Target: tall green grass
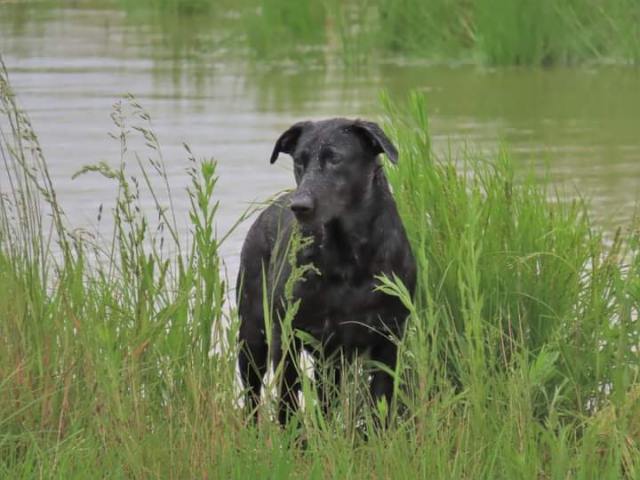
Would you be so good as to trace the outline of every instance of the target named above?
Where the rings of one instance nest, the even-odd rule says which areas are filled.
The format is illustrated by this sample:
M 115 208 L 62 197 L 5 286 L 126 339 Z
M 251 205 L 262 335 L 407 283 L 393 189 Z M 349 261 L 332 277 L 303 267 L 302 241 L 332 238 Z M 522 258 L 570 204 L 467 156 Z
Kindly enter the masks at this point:
M 545 396 L 556 395 L 556 400 L 572 411 L 587 413 L 610 399 L 605 390 L 626 391 L 636 372 L 638 357 L 633 351 L 639 339 L 634 313 L 640 277 L 635 233 L 625 238 L 619 231 L 608 247 L 601 233 L 590 222 L 585 204 L 581 201 L 565 202 L 550 186 L 548 180 L 538 183 L 533 173 L 517 179 L 507 153 L 503 150 L 491 163 L 472 154 L 463 154 L 460 164 L 448 158 L 440 162 L 430 149 L 427 119 L 421 110 L 425 100 L 418 96 L 411 101 L 412 112 L 402 115 L 387 97 L 384 104 L 392 119 L 387 128 L 397 137 L 404 166 L 388 173 L 412 241 L 418 248 L 423 283 L 416 301 L 418 307 L 438 310 L 420 315 L 427 326 L 444 330 L 444 335 L 436 335 L 435 340 L 447 342 L 436 347 L 439 354 L 446 356 L 456 378 L 464 383 L 474 377 L 476 365 L 468 364 L 476 355 L 492 362 L 479 369 L 484 374 L 497 375 L 513 362 L 542 362 L 544 376 L 537 379 Z M 469 343 L 469 331 L 478 333 L 479 344 Z
M 472 46 L 474 41 L 474 34 L 470 8 L 468 2 L 445 0 L 430 0 L 426 1 L 404 0 L 397 2 L 390 2 L 383 0 L 378 0 L 372 3 L 378 12 L 378 22 L 376 27 L 379 31 L 379 45 L 383 50 L 387 50 L 395 55 L 404 54 L 416 57 L 423 57 L 441 59 L 458 58 L 462 51 Z
M 249 2 L 245 5 L 243 22 L 245 37 L 251 52 L 259 59 L 282 60 L 292 57 L 299 61 L 303 61 L 315 58 L 320 54 L 319 47 L 325 43 L 325 31 L 324 26 L 327 13 L 323 2 L 292 2 L 285 0 L 264 0 L 260 2 Z
M 480 0 L 473 2 L 458 0 L 404 0 L 396 3 L 379 0 L 377 4 L 380 37 L 384 48 L 418 57 L 473 58 L 490 65 L 564 65 L 587 61 L 610 60 L 637 63 L 640 38 L 638 27 L 640 5 L 632 0 L 573 0 L 562 2 L 543 0 L 532 2 L 524 0 Z
M 399 56 L 438 61 L 473 61 L 490 65 L 569 65 L 582 62 L 610 61 L 637 64 L 640 59 L 640 4 L 635 0 L 571 0 L 560 2 L 549 0 L 528 1 L 524 0 L 349 0 L 345 2 L 333 0 L 288 2 L 281 0 L 243 0 L 237 4 L 220 6 L 211 0 L 146 0 L 142 2 L 120 1 L 127 11 L 148 11 L 153 17 L 165 15 L 174 21 L 176 14 L 193 18 L 229 10 L 243 20 L 227 23 L 235 44 L 249 49 L 254 59 L 271 61 L 278 58 L 323 61 L 323 52 L 336 54 L 348 64 L 369 62 L 376 58 L 393 59 Z
M 192 185 L 189 191 L 192 238 L 182 244 L 170 206 L 159 203 L 160 193 L 153 185 L 170 186 L 156 137 L 148 127 L 149 117 L 133 99 L 116 104 L 112 115 L 122 156 L 115 166 L 101 164 L 84 168 L 81 173 L 95 172 L 116 183 L 117 194 L 111 238 L 91 242 L 70 228 L 56 197 L 41 150 L 27 116 L 17 108 L 4 71 L 0 79 L 3 119 L 1 158 L 7 173 L 0 207 L 0 343 L 0 476 L 6 478 L 99 473 L 99 476 L 140 477 L 171 472 L 175 476 L 192 476 L 185 466 L 211 462 L 212 451 L 191 450 L 190 445 L 215 437 L 219 416 L 235 408 L 233 331 L 223 324 L 226 286 L 221 274 L 214 220 L 217 204 L 212 199 L 216 179 L 213 161 L 199 162 L 188 152 Z M 149 156 L 130 156 L 127 151 L 132 131 L 143 138 L 149 150 Z M 145 190 L 157 204 L 153 220 L 144 214 L 140 199 Z M 132 177 L 136 162 L 142 168 Z M 176 460 L 177 455 L 189 457 L 189 461 Z
M 140 0 L 89 0 L 79 3 L 79 7 L 120 8 L 126 12 L 130 24 L 147 36 L 149 24 L 163 37 L 152 43 L 152 55 L 163 58 L 169 55 L 177 62 L 196 60 L 195 67 L 206 63 L 207 55 L 230 55 L 255 62 L 280 63 L 290 61 L 323 64 L 334 59 L 350 65 L 407 58 L 440 62 L 463 61 L 495 66 L 527 65 L 534 66 L 571 65 L 587 62 L 608 62 L 636 64 L 640 61 L 640 4 L 635 0 L 568 0 L 560 2 L 549 0 L 395 0 L 302 0 L 294 2 L 283 0 Z M 69 6 L 59 0 L 4 5 L 3 10 L 15 30 L 22 30 L 36 14 L 48 14 L 58 6 Z
M 1 159 L 5 169 L 0 200 L 0 478 L 102 477 L 119 478 L 616 478 L 637 478 L 639 473 L 640 403 L 637 314 L 640 289 L 637 230 L 621 231 L 610 242 L 591 224 L 584 201 L 565 202 L 546 181 L 515 173 L 506 150 L 491 160 L 465 151 L 436 155 L 431 146 L 424 98 L 415 95 L 401 107 L 385 97 L 386 127 L 400 149 L 400 165 L 386 169 L 419 265 L 419 286 L 414 300 L 392 279 L 382 279 L 380 288 L 403 299 L 412 312 L 396 375 L 397 401 L 386 429 L 373 429 L 377 413 L 366 400 L 366 358 L 348 369 L 331 416 L 320 416 L 311 380 L 303 378 L 304 407 L 288 428 L 280 429 L 271 418 L 274 402 L 271 379 L 258 426 L 246 419 L 235 369 L 237 318 L 222 270 L 215 227 L 215 162 L 197 161 L 189 150 L 191 185 L 190 237 L 180 237 L 170 204 L 171 193 L 158 139 L 150 128 L 148 114 L 130 97 L 114 106 L 115 139 L 122 148 L 116 163 L 87 166 L 78 174 L 101 175 L 116 185 L 118 195 L 112 212 L 113 230 L 109 237 L 95 240 L 72 229 L 56 196 L 47 165 L 28 117 L 18 109 L 4 70 L 0 76 L 2 115 Z M 141 136 L 148 149 L 133 154 L 134 137 Z M 155 213 L 146 215 L 140 199 L 154 200 Z
M 630 24 L 636 25 L 640 7 L 635 1 L 619 0 L 604 2 L 596 0 L 574 0 L 566 2 L 555 2 L 543 0 L 538 2 L 514 1 L 483 1 L 476 2 L 476 31 L 480 53 L 489 63 L 499 65 L 538 65 L 571 64 L 593 59 L 617 59 L 633 63 L 638 62 L 637 49 L 640 44 L 640 37 Z

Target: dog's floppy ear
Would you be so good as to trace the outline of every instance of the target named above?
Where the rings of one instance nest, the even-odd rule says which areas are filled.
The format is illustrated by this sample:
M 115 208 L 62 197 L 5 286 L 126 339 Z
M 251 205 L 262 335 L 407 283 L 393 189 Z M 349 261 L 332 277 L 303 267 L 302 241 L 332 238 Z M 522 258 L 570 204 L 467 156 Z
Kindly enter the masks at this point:
M 373 122 L 360 120 L 356 120 L 354 123 L 354 127 L 368 139 L 372 146 L 376 154 L 385 153 L 392 163 L 397 164 L 398 158 L 398 152 L 396 148 L 386 135 L 379 125 Z
M 311 126 L 313 122 L 307 121 L 303 121 L 294 124 L 280 136 L 276 142 L 270 159 L 270 163 L 273 164 L 277 159 L 280 152 L 282 152 L 291 155 L 295 149 L 299 138 L 303 131 Z

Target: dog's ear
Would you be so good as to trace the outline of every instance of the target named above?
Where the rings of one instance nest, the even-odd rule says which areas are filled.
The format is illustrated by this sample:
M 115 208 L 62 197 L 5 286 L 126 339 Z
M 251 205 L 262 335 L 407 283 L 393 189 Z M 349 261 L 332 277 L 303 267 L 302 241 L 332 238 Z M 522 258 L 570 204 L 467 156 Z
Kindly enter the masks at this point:
M 360 120 L 356 120 L 354 123 L 354 128 L 361 133 L 370 143 L 376 155 L 381 153 L 385 153 L 391 162 L 397 165 L 398 157 L 398 152 L 396 148 L 377 123 Z
M 312 125 L 312 121 L 302 121 L 304 122 L 299 122 L 293 125 L 280 136 L 276 142 L 270 158 L 270 163 L 273 164 L 277 159 L 280 152 L 282 152 L 291 155 L 295 149 L 299 138 L 303 131 Z

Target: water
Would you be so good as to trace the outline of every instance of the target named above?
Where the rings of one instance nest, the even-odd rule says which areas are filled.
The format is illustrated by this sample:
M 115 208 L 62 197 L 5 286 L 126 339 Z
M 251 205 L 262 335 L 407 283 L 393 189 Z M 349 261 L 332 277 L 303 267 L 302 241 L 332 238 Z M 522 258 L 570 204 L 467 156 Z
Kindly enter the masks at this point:
M 302 119 L 342 116 L 375 118 L 379 112 L 378 93 L 382 87 L 398 98 L 411 89 L 426 91 L 436 149 L 471 147 L 492 152 L 505 142 L 521 165 L 535 164 L 541 171 L 547 163 L 552 177 L 568 194 L 588 196 L 594 216 L 608 228 L 629 225 L 637 198 L 637 186 L 640 179 L 640 70 L 614 66 L 589 66 L 551 69 L 489 69 L 466 65 L 441 66 L 395 61 L 371 65 L 357 70 L 348 69 L 325 53 L 312 51 L 293 62 L 276 57 L 263 62 L 245 51 L 230 52 L 228 26 L 236 18 L 232 13 L 204 19 L 168 18 L 146 22 L 146 18 L 112 8 L 92 8 L 90 3 L 64 9 L 40 8 L 0 3 L 0 51 L 10 71 L 12 82 L 40 137 L 60 199 L 73 226 L 105 232 L 108 226 L 97 224 L 98 206 L 112 206 L 115 186 L 95 174 L 70 178 L 83 165 L 104 160 L 116 166 L 120 147 L 107 133 L 115 131 L 109 115 L 113 104 L 123 93 L 132 93 L 151 115 L 163 149 L 182 233 L 187 233 L 187 160 L 181 144 L 186 141 L 199 157 L 215 157 L 219 163 L 220 231 L 225 231 L 252 202 L 260 201 L 293 184 L 289 160 L 281 159 L 274 167 L 267 164 L 275 138 L 292 123 Z M 222 252 L 232 275 L 237 268 L 240 247 L 247 223 L 231 237 Z

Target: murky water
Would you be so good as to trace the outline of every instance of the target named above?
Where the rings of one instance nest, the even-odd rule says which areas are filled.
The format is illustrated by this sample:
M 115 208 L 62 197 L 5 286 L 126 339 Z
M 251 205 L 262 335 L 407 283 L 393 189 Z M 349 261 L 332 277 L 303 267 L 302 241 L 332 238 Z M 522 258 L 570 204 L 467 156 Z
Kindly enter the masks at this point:
M 115 192 L 113 185 L 95 174 L 70 178 L 82 165 L 104 160 L 117 165 L 120 146 L 106 134 L 114 129 L 110 116 L 113 102 L 130 91 L 150 113 L 162 146 L 181 226 L 186 231 L 188 201 L 182 189 L 188 184 L 187 161 L 181 143 L 187 142 L 198 156 L 214 156 L 219 162 L 220 231 L 227 229 L 251 202 L 260 201 L 293 183 L 287 160 L 270 167 L 267 162 L 275 139 L 291 123 L 301 119 L 334 116 L 375 116 L 379 112 L 378 93 L 382 87 L 397 97 L 415 88 L 427 93 L 436 148 L 467 145 L 490 151 L 505 142 L 522 165 L 534 162 L 541 170 L 547 161 L 553 178 L 573 191 L 592 199 L 593 213 L 608 227 L 629 223 L 640 181 L 640 70 L 610 66 L 551 69 L 487 69 L 471 66 L 431 66 L 397 62 L 373 65 L 357 70 L 343 68 L 339 62 L 329 60 L 317 61 L 317 51 L 308 62 L 250 61 L 247 54 L 230 55 L 224 26 L 234 15 L 221 16 L 216 25 L 199 25 L 174 19 L 148 24 L 114 9 L 79 8 L 34 10 L 0 2 L 0 50 L 22 105 L 27 109 L 41 140 L 59 196 L 70 220 L 77 227 L 95 228 L 99 204 L 111 205 Z M 244 225 L 224 247 L 225 259 L 232 273 L 236 269 Z

